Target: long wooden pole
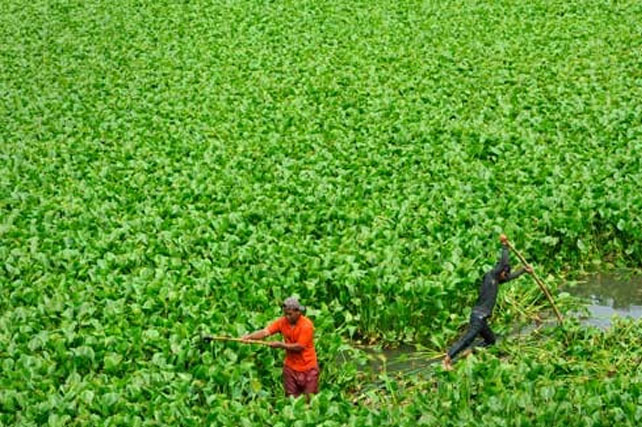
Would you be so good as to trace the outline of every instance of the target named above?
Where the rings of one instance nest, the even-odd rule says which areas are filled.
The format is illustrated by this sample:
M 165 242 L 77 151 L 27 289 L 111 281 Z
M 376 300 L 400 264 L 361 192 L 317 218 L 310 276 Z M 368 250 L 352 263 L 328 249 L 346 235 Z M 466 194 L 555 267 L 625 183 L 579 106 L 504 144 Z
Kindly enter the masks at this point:
M 272 344 L 268 341 L 254 340 L 250 340 L 238 338 L 219 336 L 210 336 L 208 335 L 203 337 L 204 340 L 209 341 L 218 341 L 237 342 L 247 344 L 255 344 L 269 346 Z
M 541 279 L 540 279 L 533 270 L 530 274 L 543 292 L 546 296 L 550 303 L 561 325 L 563 323 L 563 319 L 561 314 L 557 308 L 551 295 L 549 291 Z M 516 250 L 514 246 L 509 242 L 511 241 L 506 240 L 506 243 L 510 250 L 514 252 L 524 266 L 528 266 L 527 262 L 520 252 Z

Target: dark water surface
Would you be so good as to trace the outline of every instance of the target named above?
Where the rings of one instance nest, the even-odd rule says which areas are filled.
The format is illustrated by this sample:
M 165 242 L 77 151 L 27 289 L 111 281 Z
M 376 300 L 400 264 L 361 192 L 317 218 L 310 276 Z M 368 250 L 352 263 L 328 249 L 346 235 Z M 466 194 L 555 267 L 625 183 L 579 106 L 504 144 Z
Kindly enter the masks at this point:
M 426 352 L 418 351 L 413 346 L 402 346 L 392 349 L 382 349 L 374 347 L 365 349 L 370 361 L 368 368 L 374 372 L 379 372 L 384 371 L 390 374 L 419 370 L 441 360 L 440 358 Z
M 600 273 L 586 277 L 575 286 L 565 289 L 572 295 L 585 299 L 590 315 L 583 321 L 587 324 L 605 329 L 611 325 L 611 318 L 615 315 L 622 317 L 631 317 L 635 319 L 642 317 L 642 275 L 624 271 Z

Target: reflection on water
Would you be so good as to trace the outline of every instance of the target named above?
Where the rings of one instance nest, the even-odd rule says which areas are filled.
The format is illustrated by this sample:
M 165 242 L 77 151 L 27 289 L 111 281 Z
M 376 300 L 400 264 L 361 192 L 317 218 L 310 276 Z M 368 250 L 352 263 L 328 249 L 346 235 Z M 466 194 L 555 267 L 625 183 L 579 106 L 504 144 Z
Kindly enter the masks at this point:
M 611 323 L 611 317 L 615 315 L 622 317 L 631 317 L 635 319 L 642 317 L 642 275 L 634 275 L 628 272 L 622 271 L 618 272 L 600 273 L 586 277 L 584 282 L 566 290 L 573 295 L 587 299 L 590 316 L 585 323 L 603 328 L 609 327 Z

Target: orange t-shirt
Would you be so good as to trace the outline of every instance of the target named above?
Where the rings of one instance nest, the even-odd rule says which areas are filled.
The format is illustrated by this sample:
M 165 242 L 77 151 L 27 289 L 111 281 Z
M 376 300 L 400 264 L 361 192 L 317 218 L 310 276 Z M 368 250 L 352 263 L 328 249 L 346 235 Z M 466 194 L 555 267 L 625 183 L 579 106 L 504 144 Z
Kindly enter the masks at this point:
M 288 320 L 284 317 L 279 318 L 267 327 L 268 332 L 272 335 L 279 332 L 283 335 L 286 343 L 291 344 L 298 343 L 305 348 L 300 352 L 286 351 L 285 365 L 294 370 L 299 372 L 318 367 L 316 354 L 313 341 L 314 331 L 314 327 L 312 321 L 301 314 L 295 325 L 291 325 Z

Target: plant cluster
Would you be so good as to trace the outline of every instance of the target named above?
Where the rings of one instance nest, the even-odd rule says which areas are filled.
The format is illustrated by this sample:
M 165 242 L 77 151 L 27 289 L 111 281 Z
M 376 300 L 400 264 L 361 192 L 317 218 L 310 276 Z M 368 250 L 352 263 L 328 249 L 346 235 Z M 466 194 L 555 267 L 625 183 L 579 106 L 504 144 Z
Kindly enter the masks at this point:
M 409 424 L 464 420 L 482 414 L 495 423 L 515 409 L 530 408 L 505 423 L 568 419 L 580 412 L 588 425 L 639 420 L 639 370 L 607 368 L 628 352 L 639 354 L 632 328 L 623 333 L 629 348 L 599 346 L 618 336 L 578 330 L 570 342 L 559 331 L 550 334 L 546 347 L 560 354 L 551 368 L 538 352 L 511 352 L 504 361 L 493 351 L 474 357 L 453 374 L 439 374 L 406 390 L 395 381 L 371 399 L 359 399 L 358 351 L 349 349 L 350 340 L 385 343 L 415 342 L 441 352 L 464 325 L 481 276 L 498 255 L 497 234 L 505 231 L 541 270 L 553 273 L 611 265 L 641 266 L 642 123 L 639 33 L 642 9 L 639 2 L 566 0 L 502 1 L 325 1 L 5 0 L 0 11 L 0 424 L 199 424 L 205 421 L 226 424 Z M 282 398 L 279 372 L 282 355 L 270 350 L 199 342 L 201 332 L 239 336 L 277 317 L 281 300 L 298 293 L 315 322 L 324 391 L 306 408 Z M 502 332 L 546 305 L 532 284 L 523 279 L 503 290 L 495 322 Z M 597 365 L 581 354 L 601 347 Z

